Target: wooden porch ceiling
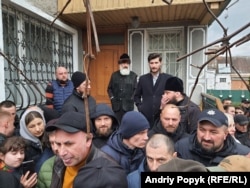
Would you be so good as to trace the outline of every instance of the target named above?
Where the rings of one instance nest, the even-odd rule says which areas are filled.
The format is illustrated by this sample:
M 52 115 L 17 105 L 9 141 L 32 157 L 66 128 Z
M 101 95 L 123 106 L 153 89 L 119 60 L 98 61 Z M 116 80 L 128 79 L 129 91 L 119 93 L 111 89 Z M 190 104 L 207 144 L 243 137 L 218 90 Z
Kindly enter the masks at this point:
M 131 23 L 132 17 L 137 16 L 139 19 L 141 26 L 165 26 L 172 25 L 187 24 L 210 25 L 214 20 L 207 10 L 202 0 L 173 0 L 173 4 L 168 5 L 161 0 L 156 0 L 152 3 L 153 0 L 138 0 L 140 1 L 132 0 L 118 0 L 107 2 L 110 0 L 90 0 L 95 22 L 97 28 L 118 27 L 124 27 L 131 28 Z M 86 28 L 86 10 L 83 3 L 83 0 L 74 0 L 73 2 L 72 0 L 59 18 L 70 24 L 77 26 L 81 28 Z M 213 13 L 217 16 L 224 10 L 231 0 L 206 0 Z M 58 11 L 62 10 L 67 1 L 68 0 L 58 0 Z

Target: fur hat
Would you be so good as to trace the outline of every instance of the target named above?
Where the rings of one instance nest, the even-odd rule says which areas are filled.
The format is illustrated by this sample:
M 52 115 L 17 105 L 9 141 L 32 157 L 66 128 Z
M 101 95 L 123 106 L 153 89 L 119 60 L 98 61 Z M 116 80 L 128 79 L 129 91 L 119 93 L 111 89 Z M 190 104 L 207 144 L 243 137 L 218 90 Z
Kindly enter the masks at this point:
M 176 77 L 171 77 L 168 79 L 167 80 L 165 84 L 165 90 L 173 91 L 178 92 L 179 92 L 183 93 L 184 89 L 183 86 L 183 82 L 180 78 Z
M 121 124 L 118 130 L 118 134 L 119 132 L 122 136 L 122 137 L 126 139 L 130 138 L 135 135 L 142 131 L 150 128 L 149 122 L 147 120 L 144 115 L 137 111 L 130 111 L 125 113 L 121 121 Z
M 85 73 L 79 72 L 81 71 L 77 71 L 75 72 L 74 72 L 71 78 L 72 83 L 73 81 L 74 88 L 77 88 L 80 84 L 86 80 L 86 76 Z
M 217 165 L 219 166 L 207 167 L 207 168 L 210 172 L 214 172 L 218 171 L 225 172 L 250 172 L 250 158 L 246 156 L 242 155 L 231 155 L 226 157 Z
M 120 58 L 118 62 L 119 64 L 127 62 L 130 64 L 131 60 L 130 62 L 130 56 L 129 58 L 128 54 L 125 53 L 121 55 Z

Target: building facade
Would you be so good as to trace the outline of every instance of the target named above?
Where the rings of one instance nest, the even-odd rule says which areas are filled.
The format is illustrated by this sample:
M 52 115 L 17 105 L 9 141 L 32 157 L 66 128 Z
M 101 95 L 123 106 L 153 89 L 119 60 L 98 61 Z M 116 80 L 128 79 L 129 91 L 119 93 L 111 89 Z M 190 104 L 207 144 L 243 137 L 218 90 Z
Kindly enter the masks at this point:
M 163 67 L 162 71 L 182 78 L 185 85 L 185 92 L 189 95 L 194 87 L 195 79 L 199 76 L 199 81 L 192 96 L 192 100 L 199 104 L 200 98 L 200 93 L 206 91 L 206 82 L 205 69 L 199 74 L 199 67 L 206 61 L 205 49 L 200 50 L 189 56 L 183 57 L 206 45 L 207 29 L 214 19 L 207 10 L 202 0 L 175 0 L 169 4 L 162 1 L 140 0 L 119 0 L 115 1 L 101 0 L 82 1 L 78 0 L 71 1 L 60 16 L 55 20 L 56 16 L 63 9 L 67 2 L 66 0 L 1 0 L 1 18 L 2 22 L 0 47 L 3 54 L 0 58 L 0 81 L 0 87 L 6 88 L 0 92 L 0 100 L 8 99 L 15 101 L 20 109 L 26 108 L 28 106 L 45 102 L 43 94 L 47 82 L 54 78 L 55 68 L 60 65 L 67 67 L 71 73 L 77 70 L 85 71 L 85 56 L 90 53 L 94 57 L 89 64 L 88 72 L 92 85 L 91 94 L 100 102 L 110 103 L 107 93 L 107 86 L 111 73 L 118 69 L 118 60 L 120 55 L 125 52 L 130 55 L 132 62 L 132 68 L 139 76 L 148 72 L 147 55 L 153 52 L 161 53 L 163 58 Z M 217 17 L 231 1 L 219 0 L 217 1 L 208 1 L 207 5 Z M 91 17 L 93 22 L 89 24 Z M 92 33 L 90 38 L 88 32 Z M 89 15 L 87 10 L 91 10 Z

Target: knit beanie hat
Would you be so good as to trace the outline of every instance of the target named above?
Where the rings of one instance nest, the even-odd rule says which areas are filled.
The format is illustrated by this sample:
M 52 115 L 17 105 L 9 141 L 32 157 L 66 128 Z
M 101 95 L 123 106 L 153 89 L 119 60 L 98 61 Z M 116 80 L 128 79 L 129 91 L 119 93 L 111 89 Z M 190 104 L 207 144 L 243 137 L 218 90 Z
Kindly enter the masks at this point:
M 71 78 L 72 83 L 73 81 L 74 88 L 77 88 L 80 84 L 86 80 L 86 76 L 85 73 L 79 72 L 81 71 L 77 71 L 75 72 L 74 72 Z
M 130 65 L 130 56 L 129 58 L 128 54 L 125 53 L 121 55 L 119 60 L 118 63 L 120 64 L 126 62 L 128 62 Z
M 117 132 L 121 134 L 123 138 L 127 139 L 132 137 L 140 132 L 150 128 L 149 122 L 147 120 L 144 115 L 139 112 L 135 111 L 130 111 L 126 113 L 125 113 L 121 121 L 121 124 Z
M 168 79 L 167 80 L 165 84 L 165 90 L 173 91 L 178 92 L 179 92 L 183 93 L 184 89 L 183 86 L 183 82 L 180 78 L 176 77 L 171 77 Z

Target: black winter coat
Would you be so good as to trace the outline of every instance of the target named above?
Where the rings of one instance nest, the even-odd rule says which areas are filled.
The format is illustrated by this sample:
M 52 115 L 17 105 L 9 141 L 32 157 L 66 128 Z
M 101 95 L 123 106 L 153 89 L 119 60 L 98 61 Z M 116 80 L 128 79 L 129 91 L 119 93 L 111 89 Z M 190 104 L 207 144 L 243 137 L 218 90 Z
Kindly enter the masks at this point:
M 181 113 L 181 123 L 184 127 L 185 131 L 190 134 L 196 131 L 198 122 L 198 117 L 201 111 L 198 105 L 191 101 L 189 103 L 189 97 L 187 97 L 184 93 L 184 99 L 176 104 L 179 108 Z
M 167 132 L 162 125 L 160 119 L 158 119 L 152 129 L 148 132 L 148 136 L 150 137 L 155 134 L 163 134 L 171 138 L 174 143 L 181 139 L 186 137 L 190 135 L 189 134 L 185 132 L 182 125 L 180 123 L 179 125 L 175 132 L 173 133 Z
M 160 108 L 161 100 L 162 96 L 164 92 L 166 80 L 172 76 L 168 74 L 164 73 L 160 73 L 156 82 L 154 86 L 153 83 L 153 78 L 151 73 L 147 73 L 147 74 L 141 76 L 138 83 L 134 98 L 135 105 L 137 106 L 139 112 L 140 112 L 146 117 L 150 124 L 151 129 L 154 123 L 154 122 L 157 118 L 158 113 Z
M 247 147 L 234 141 L 234 140 L 229 134 L 227 137 L 225 141 L 224 140 L 224 145 L 222 149 L 219 151 L 215 153 L 209 153 L 201 149 L 201 148 L 197 142 L 197 135 L 198 134 L 194 133 L 188 137 L 182 139 L 175 143 L 175 149 L 179 158 L 188 159 L 194 160 L 200 162 L 206 166 L 217 166 L 220 162 L 221 160 L 230 155 L 237 155 L 235 154 L 242 155 L 246 155 L 250 152 L 250 148 Z
M 62 114 L 66 112 L 71 111 L 79 112 L 84 114 L 86 113 L 85 110 L 84 99 L 75 89 L 72 94 L 66 99 L 62 107 Z M 87 97 L 88 101 L 90 117 L 95 111 L 96 103 L 96 101 L 92 96 L 89 96 Z

